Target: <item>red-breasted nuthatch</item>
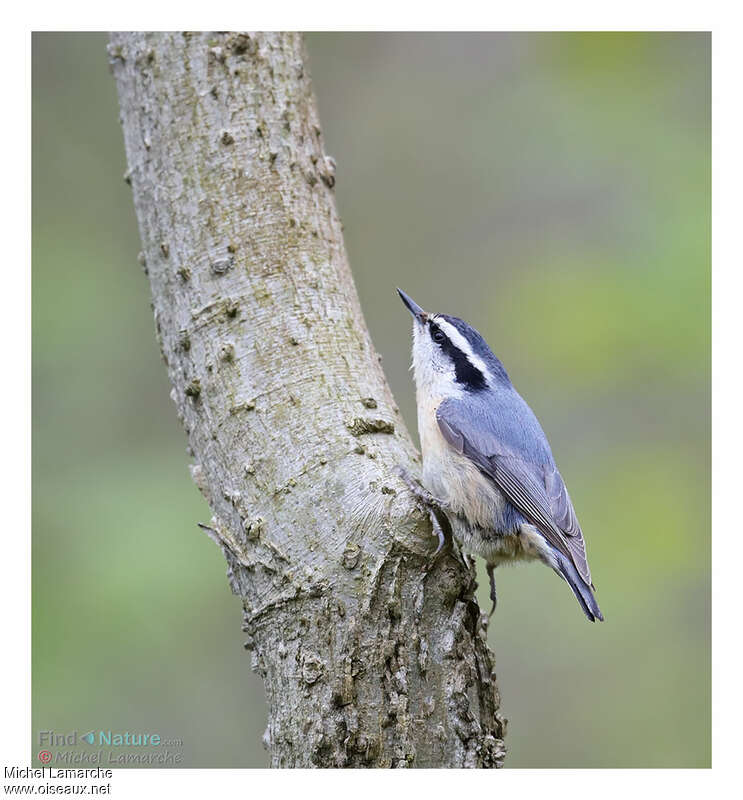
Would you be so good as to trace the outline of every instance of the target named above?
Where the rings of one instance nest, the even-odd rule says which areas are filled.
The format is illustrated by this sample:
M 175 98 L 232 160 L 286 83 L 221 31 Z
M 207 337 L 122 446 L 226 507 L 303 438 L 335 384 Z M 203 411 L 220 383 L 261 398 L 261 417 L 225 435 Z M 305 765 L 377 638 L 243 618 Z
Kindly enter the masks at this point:
M 480 334 L 463 320 L 444 314 L 428 314 L 398 288 L 401 298 L 413 316 L 413 366 L 416 389 L 419 434 L 423 459 L 423 499 L 443 511 L 462 550 L 483 557 L 487 564 L 493 610 L 496 604 L 494 568 L 502 562 L 538 559 L 555 570 L 569 585 L 589 621 L 604 620 L 594 596 L 582 532 L 564 482 L 556 466 L 546 436 L 531 409 L 514 388 L 504 368 Z

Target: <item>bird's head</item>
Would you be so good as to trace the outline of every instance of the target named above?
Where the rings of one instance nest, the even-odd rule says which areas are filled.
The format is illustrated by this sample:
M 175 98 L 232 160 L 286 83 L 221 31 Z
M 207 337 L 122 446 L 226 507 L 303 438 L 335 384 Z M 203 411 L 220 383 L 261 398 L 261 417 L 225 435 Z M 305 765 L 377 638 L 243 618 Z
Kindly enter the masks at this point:
M 465 392 L 480 392 L 492 389 L 503 383 L 509 383 L 507 374 L 478 331 L 461 319 L 445 314 L 426 312 L 402 291 L 397 289 L 401 299 L 413 316 L 413 369 L 418 393 L 426 392 L 440 399 L 461 395 Z

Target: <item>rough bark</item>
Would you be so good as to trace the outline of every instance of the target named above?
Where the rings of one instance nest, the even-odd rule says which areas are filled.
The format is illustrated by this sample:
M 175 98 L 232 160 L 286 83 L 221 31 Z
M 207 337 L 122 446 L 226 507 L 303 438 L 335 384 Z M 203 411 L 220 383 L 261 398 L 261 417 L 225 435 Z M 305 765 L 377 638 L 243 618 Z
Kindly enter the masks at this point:
M 213 535 L 225 553 L 231 587 L 243 600 L 245 629 L 255 668 L 263 677 L 268 701 L 268 725 L 264 739 L 274 767 L 347 766 L 493 767 L 501 765 L 504 751 L 498 692 L 474 591 L 474 576 L 450 546 L 435 558 L 430 522 L 393 470 L 400 463 L 416 474 L 418 459 L 383 374 L 364 321 L 348 265 L 333 195 L 334 163 L 325 153 L 301 35 L 286 33 L 113 33 L 108 54 L 118 86 L 130 181 L 143 245 L 142 261 L 150 280 L 157 333 L 173 387 L 172 396 L 189 438 L 193 478 L 213 509 Z

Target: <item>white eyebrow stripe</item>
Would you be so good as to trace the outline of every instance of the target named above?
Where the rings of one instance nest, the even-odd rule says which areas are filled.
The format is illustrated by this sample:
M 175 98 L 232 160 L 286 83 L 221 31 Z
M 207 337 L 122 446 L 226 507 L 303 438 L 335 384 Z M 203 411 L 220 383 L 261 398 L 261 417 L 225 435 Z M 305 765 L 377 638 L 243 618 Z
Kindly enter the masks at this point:
M 441 317 L 436 316 L 432 317 L 435 322 L 444 332 L 455 346 L 464 353 L 472 365 L 482 373 L 488 383 L 491 383 L 491 375 L 484 361 L 477 355 L 473 351 L 469 343 L 456 327 Z

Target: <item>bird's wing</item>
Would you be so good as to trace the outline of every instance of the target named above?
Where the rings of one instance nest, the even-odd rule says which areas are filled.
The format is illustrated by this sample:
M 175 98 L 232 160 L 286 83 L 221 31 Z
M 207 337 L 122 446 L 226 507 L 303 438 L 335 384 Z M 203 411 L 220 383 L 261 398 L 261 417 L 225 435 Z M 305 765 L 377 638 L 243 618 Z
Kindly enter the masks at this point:
M 436 413 L 438 425 L 446 441 L 458 452 L 469 458 L 484 474 L 492 480 L 511 504 L 532 524 L 537 528 L 550 544 L 572 561 L 582 579 L 590 586 L 591 578 L 586 556 L 584 539 L 565 485 L 552 459 L 541 429 L 529 409 L 527 428 L 522 427 L 518 432 L 521 437 L 540 437 L 536 447 L 527 446 L 524 453 L 518 451 L 514 445 L 517 438 L 502 430 L 503 420 L 491 420 L 478 409 L 476 430 L 471 431 L 466 421 L 471 411 L 456 401 L 448 400 L 440 405 Z
M 544 466 L 544 481 L 553 519 L 561 532 L 565 535 L 571 558 L 579 574 L 589 586 L 593 587 L 587 559 L 584 538 L 571 500 L 563 480 L 555 465 Z

